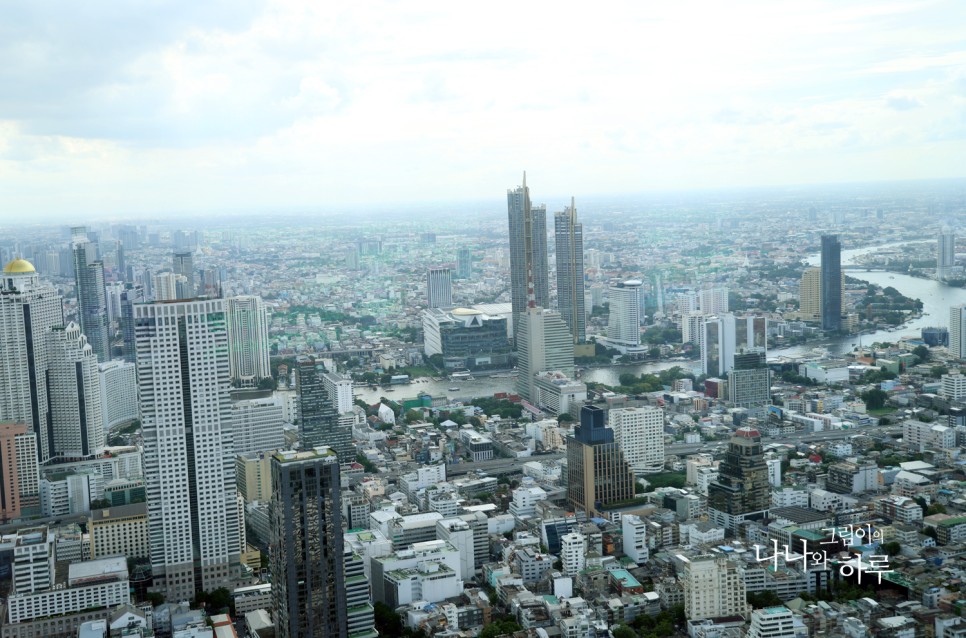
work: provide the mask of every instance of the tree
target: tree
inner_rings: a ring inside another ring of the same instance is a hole
[[[929,361],[931,354],[928,347],[924,345],[920,345],[913,349],[912,353],[917,357],[920,362],[924,362]]]
[[[108,508],[111,506],[111,502],[107,499],[101,499],[91,500],[90,506],[91,510],[94,510]]]
[[[613,638],[637,638],[637,633],[630,627],[622,623],[616,628],[612,630]]]
[[[926,510],[926,515],[942,514],[946,514],[947,510],[945,506],[940,503],[932,503]]]
[[[890,556],[894,556],[898,554],[901,550],[901,546],[899,542],[895,541],[890,541],[882,545],[882,549],[886,554]]]
[[[513,619],[508,619],[497,620],[486,626],[478,635],[479,638],[495,638],[507,634],[511,634],[522,629]]]
[[[422,420],[422,413],[413,409],[409,409],[405,414],[405,420],[407,424],[410,424],[418,422]]]
[[[760,592],[746,592],[746,598],[749,604],[751,604],[753,608],[758,609],[782,605],[783,601],[771,590],[764,590]]]
[[[374,605],[374,610],[375,626],[381,636],[400,636],[404,627],[401,619],[387,604],[378,601]]]
[[[888,398],[888,394],[884,391],[878,388],[873,388],[861,394],[861,397],[866,404],[867,410],[878,410],[883,408]]]
[[[559,414],[557,418],[558,423],[571,423],[575,421],[575,418],[568,412],[564,412]]]
[[[936,377],[941,377],[949,372],[948,367],[939,365],[941,366],[932,366],[930,370],[931,376]]]

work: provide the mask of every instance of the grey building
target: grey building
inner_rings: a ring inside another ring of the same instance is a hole
[[[511,298],[513,317],[514,342],[519,329],[519,316],[526,311],[528,304],[529,289],[532,283],[535,304],[543,308],[550,308],[549,297],[546,216],[546,206],[532,207],[529,192],[524,174],[523,185],[513,190],[507,190],[510,251]]]
[[[575,205],[573,198],[570,207],[555,214],[555,241],[558,308],[561,315],[573,335],[575,343],[584,343],[586,334],[586,324],[584,282],[584,266],[582,224],[577,222]]]
[[[142,303],[146,300],[144,287],[140,284],[126,284],[120,296],[121,301],[120,324],[123,341],[122,355],[125,362],[134,363],[136,359],[136,348],[134,322],[134,304]]]
[[[469,279],[472,275],[472,250],[468,247],[463,247],[458,249],[457,256],[457,263],[456,276],[460,279]]]
[[[108,315],[103,263],[96,259],[96,246],[88,240],[83,228],[75,228],[74,232],[73,251],[76,288],[78,303],[78,315],[82,333],[86,336],[99,362],[105,362],[111,360],[111,347],[108,331]]]
[[[842,329],[842,282],[841,259],[841,247],[837,235],[823,235],[821,239],[821,313],[823,330],[837,331]]]
[[[328,446],[338,455],[341,463],[347,464],[355,461],[355,451],[352,440],[351,426],[340,424],[337,412],[325,389],[321,374],[313,357],[300,356],[297,361],[296,383],[298,396],[298,412],[300,440],[302,449],[310,449],[320,446]]]
[[[348,636],[348,618],[343,535],[342,531],[339,463],[334,451],[324,448],[301,452],[278,452],[272,458],[273,494],[271,508],[271,539],[269,550],[272,579],[272,593],[277,635],[287,638],[337,638]]]
[[[188,281],[178,288],[177,295],[179,299],[194,298],[196,290],[193,262],[193,257],[191,252],[177,252],[173,254],[173,273],[184,276]]]

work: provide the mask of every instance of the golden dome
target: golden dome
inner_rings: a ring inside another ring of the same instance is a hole
[[[32,273],[36,272],[35,268],[30,262],[23,259],[14,259],[5,266],[3,272],[7,274],[28,273]]]

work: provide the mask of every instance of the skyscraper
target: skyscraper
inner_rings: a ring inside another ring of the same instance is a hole
[[[614,431],[606,427],[604,421],[604,410],[596,406],[586,405],[581,407],[580,424],[575,428],[573,436],[567,436],[567,479],[568,501],[576,510],[586,512],[588,516],[594,516],[603,506],[633,498],[635,491],[635,481],[634,474],[615,439]]]
[[[315,360],[308,356],[300,356],[297,360],[296,386],[298,397],[298,412],[301,449],[312,449],[322,446],[326,446],[336,453],[341,463],[348,464],[355,461],[355,450],[352,440],[351,426],[340,424],[338,413],[325,388],[321,373]]]
[[[943,281],[948,279],[952,269],[955,265],[955,249],[956,239],[953,230],[948,226],[943,226],[938,237],[937,248],[937,267],[936,276],[938,280]]]
[[[841,262],[841,247],[837,235],[823,235],[821,239],[821,294],[822,330],[837,331],[842,329],[842,317],[843,311],[842,298],[843,292]]]
[[[804,321],[821,321],[821,303],[822,299],[821,292],[821,268],[811,267],[804,270],[800,280],[799,303],[799,309],[800,315]]]
[[[428,269],[427,278],[427,302],[429,308],[447,308],[453,306],[452,297],[452,283],[451,272],[448,267],[437,267]]]
[[[518,317],[517,347],[518,355],[518,374],[516,385],[518,393],[527,400],[534,399],[534,375],[541,372],[557,371],[573,379],[575,373],[574,362],[574,346],[573,339],[566,324],[557,312],[534,306]]]
[[[709,376],[716,376],[725,374],[734,367],[734,358],[736,350],[736,321],[734,316],[729,313],[719,316],[706,317],[700,328],[701,334],[699,340],[701,351],[702,373]]]
[[[584,343],[586,336],[586,325],[584,283],[584,265],[582,224],[577,222],[575,204],[572,197],[571,205],[563,211],[555,214],[555,240],[558,307],[561,315],[567,324],[576,343]]]
[[[749,351],[736,354],[734,358],[734,368],[728,372],[728,400],[737,407],[750,408],[760,408],[768,404],[771,400],[770,389],[770,370],[767,366],[764,352]]]
[[[464,280],[472,277],[472,250],[468,247],[462,247],[458,249],[457,256],[457,277]]]
[[[768,468],[764,458],[760,431],[750,427],[741,427],[735,431],[729,443],[728,451],[719,467],[718,479],[708,486],[708,509],[711,520],[734,533],[738,524],[743,520],[756,520],[761,518],[767,513],[771,497],[768,479]]]
[[[950,307],[949,334],[949,343],[948,350],[951,357],[960,360],[966,359],[966,304]]]
[[[123,342],[122,355],[125,362],[134,363],[136,359],[136,345],[134,325],[134,312],[133,308],[135,304],[142,303],[146,300],[144,285],[127,283],[120,294],[120,326]]]
[[[177,275],[183,276],[185,280],[176,291],[177,299],[189,299],[194,297],[196,293],[195,275],[193,264],[193,256],[191,252],[177,252],[173,254],[173,272]]]
[[[47,376],[48,372],[48,357],[47,340],[49,332],[56,326],[62,326],[64,322],[62,298],[55,288],[41,281],[33,266],[24,259],[15,259],[5,266],[0,283],[0,386],[0,420],[24,423],[36,436],[40,463],[49,459],[53,436],[50,425]]]
[[[228,329],[229,361],[231,378],[245,387],[254,387],[260,380],[271,378],[269,351],[268,322],[268,308],[259,296],[239,296],[226,299],[226,318]]]
[[[507,192],[510,250],[510,264],[511,296],[515,344],[520,323],[519,318],[526,310],[529,304],[530,291],[532,288],[534,304],[542,308],[550,308],[549,297],[546,219],[546,206],[532,207],[524,172],[523,185]]]
[[[614,431],[615,441],[622,451],[627,461],[636,474],[648,474],[660,472],[664,469],[665,457],[664,434],[664,409],[652,406],[643,407],[613,408],[608,411],[608,421],[610,428]]]
[[[269,553],[272,576],[272,599],[277,635],[287,638],[344,638],[348,635],[343,533],[341,515],[339,460],[331,450],[323,448],[299,452],[278,452],[271,457],[273,493],[270,512],[271,523]]]
[[[108,328],[108,315],[103,263],[96,259],[96,247],[85,235],[81,235],[78,229],[74,229],[73,250],[76,287],[78,303],[78,315],[82,332],[86,337],[99,361],[103,362],[111,360],[111,347]]]
[[[53,435],[50,447],[50,459],[73,460],[87,458],[100,453],[104,446],[104,436],[100,381],[96,356],[76,323],[72,322],[65,327],[61,326],[53,327],[48,334],[48,395],[50,403],[50,428]]]
[[[27,508],[31,500],[36,501],[39,489],[38,466],[36,452],[36,435],[22,423],[0,422],[0,521],[6,522],[20,518],[23,510]]]
[[[153,578],[169,600],[191,600],[197,591],[231,587],[233,571],[239,561],[241,547],[236,492],[231,416],[228,340],[223,299],[134,305],[136,359],[144,441],[144,468],[149,518],[150,547]]]
[[[717,314],[721,314],[729,312],[729,289],[725,287],[702,289],[699,294],[699,307],[701,312],[708,315]]]
[[[607,336],[608,341],[618,346],[631,347],[640,347],[641,302],[642,282],[638,280],[629,280],[615,284],[609,287],[609,312]]]

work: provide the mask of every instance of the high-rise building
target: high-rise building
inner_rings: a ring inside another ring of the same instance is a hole
[[[330,447],[338,456],[341,463],[346,464],[355,462],[355,450],[352,440],[351,426],[340,424],[338,412],[327,392],[317,363],[312,357],[300,356],[297,360],[296,386],[298,397],[298,422],[302,449],[311,449],[322,446]]]
[[[946,281],[955,265],[955,251],[956,239],[953,230],[947,226],[943,226],[938,237],[937,248],[937,267],[936,276],[939,281]]]
[[[533,306],[520,315],[517,328],[518,374],[516,385],[518,393],[527,400],[534,398],[534,376],[541,372],[560,372],[570,378],[574,378],[574,343],[568,328],[558,312]]]
[[[636,474],[649,474],[663,471],[665,461],[664,438],[664,409],[652,406],[643,407],[615,408],[608,410],[608,421],[610,428],[614,431],[615,441],[623,452],[625,458]]]
[[[62,297],[55,288],[41,281],[33,266],[24,259],[16,259],[5,265],[0,282],[0,386],[0,420],[24,423],[36,436],[39,460],[42,464],[49,459],[53,436],[50,424],[48,390],[48,334],[56,326],[62,326],[64,322]]]
[[[460,247],[457,252],[457,277],[460,279],[470,279],[472,275],[472,250],[468,247]]]
[[[584,264],[582,224],[577,221],[575,204],[572,197],[571,205],[563,211],[554,215],[555,227],[556,274],[558,307],[560,313],[570,330],[575,343],[584,343],[586,336],[586,323],[584,281]]]
[[[514,332],[514,344],[519,331],[520,317],[530,305],[530,295],[532,290],[533,303],[542,308],[550,308],[548,272],[546,217],[546,206],[532,206],[524,172],[523,185],[507,192],[509,229],[511,296]]]
[[[182,299],[182,294],[186,291],[187,280],[184,276],[171,272],[161,272],[151,278],[153,291],[153,297],[155,301],[171,301]]]
[[[341,505],[339,461],[334,452],[325,447],[307,451],[275,453],[272,458],[271,540],[269,546],[269,562],[272,575],[272,599],[277,635],[289,638],[345,638],[348,634],[347,604]]]
[[[327,394],[331,403],[339,414],[344,414],[352,411],[354,406],[353,383],[352,378],[343,376],[338,373],[327,373],[322,374],[322,381]]]
[[[710,519],[733,533],[738,523],[744,520],[756,520],[762,518],[767,512],[771,501],[768,477],[768,467],[764,457],[760,431],[750,427],[741,427],[733,434],[726,454],[718,469],[718,478],[708,486],[708,508]]]
[[[144,442],[144,469],[149,517],[152,570],[155,584],[171,600],[190,600],[197,591],[230,587],[241,552],[232,433],[227,326],[223,300],[215,299],[135,305],[136,358]]]
[[[724,375],[734,367],[734,358],[736,350],[736,321],[734,315],[726,314],[706,317],[700,328],[701,334],[699,341],[701,351],[702,373],[713,377]]]
[[[143,303],[146,299],[144,286],[140,284],[133,284],[127,283],[120,294],[120,328],[123,342],[122,355],[125,362],[134,363],[136,358],[136,347],[134,329],[133,308],[134,304]]]
[[[50,447],[50,459],[73,460],[88,458],[101,452],[104,446],[104,433],[100,382],[97,359],[92,348],[76,323],[71,322],[65,327],[57,326],[48,331],[48,393],[50,413],[49,426],[53,435]]]
[[[821,278],[822,330],[837,331],[842,329],[843,304],[842,299],[843,291],[841,261],[841,247],[837,235],[823,235],[821,239]]]
[[[615,439],[614,431],[604,425],[604,410],[596,406],[586,405],[581,408],[579,425],[575,427],[574,434],[567,437],[567,495],[569,503],[578,511],[586,512],[589,517],[597,514],[603,506],[633,498],[635,491],[635,481],[634,474]]]
[[[702,313],[709,315],[715,315],[729,312],[729,289],[725,287],[715,287],[701,290],[699,294],[699,308]]]
[[[228,328],[229,358],[230,371],[232,380],[239,383],[243,387],[254,387],[260,380],[271,378],[269,358],[268,310],[266,305],[259,296],[239,296],[226,299],[226,317]]]
[[[446,308],[452,306],[452,283],[451,272],[448,267],[437,267],[428,269],[427,278],[427,302],[429,308]]]
[[[194,268],[193,263],[193,256],[191,252],[177,252],[173,254],[173,271],[175,275],[181,275],[185,279],[176,285],[176,299],[190,299],[194,297],[196,289]]]
[[[685,596],[685,614],[688,619],[695,620],[733,616],[747,616],[750,610],[746,597],[746,586],[737,565],[726,556],[709,554],[688,558],[682,555],[677,556],[684,566],[681,582]]]
[[[371,600],[369,581],[365,573],[366,563],[365,557],[355,552],[350,543],[344,543],[344,573],[346,593],[347,621],[347,635],[353,638],[378,638],[379,634],[375,627],[374,609]]]
[[[949,344],[948,349],[950,356],[960,360],[966,359],[966,304],[961,304],[950,308],[949,330]]]
[[[607,336],[608,341],[620,346],[634,347],[641,346],[640,333],[642,294],[642,280],[629,280],[609,286],[609,314]]]
[[[99,361],[104,362],[111,359],[111,346],[108,328],[108,315],[103,263],[96,259],[96,246],[86,238],[88,236],[78,234],[74,236],[73,249],[78,315],[82,332],[86,337]]]
[[[764,354],[756,351],[737,353],[734,358],[735,362],[734,368],[728,372],[728,400],[737,407],[750,408],[760,408],[770,403],[770,371],[765,362]]]
[[[98,373],[100,380],[101,406],[103,427],[104,433],[116,426],[134,421],[139,418],[138,392],[136,368],[135,364],[124,361],[115,360],[98,366]]]
[[[36,435],[21,423],[1,422],[0,427],[0,521],[5,523],[20,518],[23,512],[38,496],[39,488],[38,467],[36,449]]]
[[[682,343],[691,343],[700,347],[702,336],[702,326],[706,318],[704,314],[699,311],[692,311],[682,315],[681,319],[682,337]]]
[[[799,315],[803,321],[820,323],[822,319],[822,295],[821,291],[822,279],[822,269],[817,267],[804,269],[801,279],[799,297]],[[841,307],[845,308],[845,295],[844,274],[842,272],[840,290],[841,290],[840,301]]]
[[[768,321],[766,317],[760,316],[735,317],[735,329],[736,333],[735,342],[736,351],[743,351],[748,352],[752,351],[762,353],[767,359],[767,345]]]

